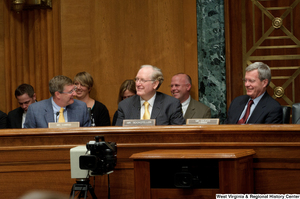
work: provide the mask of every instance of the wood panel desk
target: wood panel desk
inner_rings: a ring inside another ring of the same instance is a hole
[[[69,194],[76,179],[71,179],[70,170],[70,149],[79,145],[85,145],[88,141],[93,140],[96,135],[104,135],[106,141],[112,141],[117,143],[118,151],[118,161],[114,173],[110,174],[111,190],[111,198],[134,199],[134,170],[133,160],[129,158],[132,154],[158,149],[253,149],[256,153],[253,157],[254,179],[254,193],[300,193],[300,125],[291,125],[218,125],[196,126],[166,126],[144,127],[94,127],[63,129],[10,129],[0,130],[0,191],[2,198],[15,199],[29,190],[36,189],[45,189],[57,191]],[[97,176],[95,192],[98,198],[107,198],[107,176]]]
[[[155,150],[133,154],[131,157],[134,161],[135,191],[135,199],[182,198],[206,198],[210,199],[215,198],[217,193],[253,193],[254,188],[253,183],[253,161],[252,157],[255,152],[251,149],[171,149],[164,150]],[[165,181],[162,186],[156,186],[162,182],[155,182],[156,180]]]

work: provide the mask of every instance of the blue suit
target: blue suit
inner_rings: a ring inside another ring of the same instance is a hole
[[[51,98],[44,100],[31,104],[28,108],[24,125],[24,128],[48,128],[48,123],[51,122],[55,122],[54,118],[54,114],[52,105]],[[80,122],[80,127],[86,127],[90,126],[90,119],[88,110],[86,105],[84,102],[77,100],[74,99],[74,103],[69,105],[66,107],[68,119],[68,122]]]
[[[175,98],[160,92],[156,92],[156,96],[153,107],[151,115],[151,119],[156,119],[156,125],[181,125],[186,123],[183,117],[182,111],[181,104],[179,100]],[[122,126],[124,119],[140,119],[140,111],[141,107],[140,100],[140,96],[136,95],[121,101],[118,108],[118,117],[116,122],[116,126]]]
[[[252,124],[270,124],[274,123],[277,124],[281,124],[283,120],[283,111],[281,105],[275,100],[266,92],[265,93],[259,102],[256,106],[247,123]],[[236,98],[231,102],[227,115],[227,121],[224,123],[231,124],[235,124],[238,122],[239,118],[243,111],[249,99],[249,95],[244,95]]]

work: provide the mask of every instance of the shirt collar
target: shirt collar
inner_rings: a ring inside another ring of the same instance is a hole
[[[153,107],[156,96],[156,93],[155,93],[152,98],[150,98],[147,102],[151,105],[149,106]],[[143,100],[140,96],[140,102],[142,107],[143,105],[145,101],[146,100]]]

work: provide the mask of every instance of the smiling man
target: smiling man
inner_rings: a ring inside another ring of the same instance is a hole
[[[36,102],[36,95],[32,86],[28,84],[20,84],[15,91],[15,96],[20,106],[20,107],[17,108],[13,110],[8,113],[7,122],[8,129],[9,128],[24,128],[24,124],[27,112],[29,105],[35,102]]]
[[[164,80],[163,75],[160,69],[154,66],[148,65],[143,65],[138,72],[135,79],[136,84],[136,88],[137,94],[129,98],[123,100],[119,103],[118,110],[118,117],[116,122],[116,126],[121,126],[124,119],[156,119],[156,125],[180,125],[185,123],[182,113],[181,105],[179,100],[175,98],[157,91],[160,86]]]
[[[243,79],[247,93],[247,95],[240,96],[234,99],[231,103],[228,111],[226,123],[231,124],[244,124],[248,123],[255,124],[265,124],[276,123],[280,124],[283,120],[283,112],[280,104],[269,95],[266,90],[271,80],[271,72],[269,66],[261,62],[255,62],[246,68],[245,78]]]
[[[190,76],[186,74],[182,73],[181,73],[174,75],[171,80],[171,84],[170,86],[171,90],[171,94],[176,98],[179,99],[182,105],[183,114],[185,119],[198,118],[210,118],[211,116],[211,110],[209,107],[202,103],[193,99],[190,95],[190,91],[192,86],[192,82]]]
[[[73,84],[71,79],[65,76],[60,75],[52,78],[49,82],[49,89],[52,96],[48,99],[40,101],[30,105],[27,112],[26,119],[24,124],[24,128],[47,128],[49,122],[80,122],[81,127],[85,126],[90,126],[90,122],[89,115],[87,107],[85,103],[74,99],[74,96],[76,96],[76,86]]]

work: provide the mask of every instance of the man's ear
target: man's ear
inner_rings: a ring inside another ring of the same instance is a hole
[[[191,89],[191,84],[187,84],[187,90],[190,91]]]
[[[155,85],[152,87],[156,90],[159,84],[159,81],[157,80],[153,83]]]
[[[36,101],[36,93],[34,93],[32,99],[33,97],[33,101]]]
[[[60,94],[57,90],[54,94],[54,97],[58,99],[60,99],[60,96],[61,92]]]
[[[263,82],[263,87],[265,87],[266,88],[268,84],[268,79],[264,79]]]

